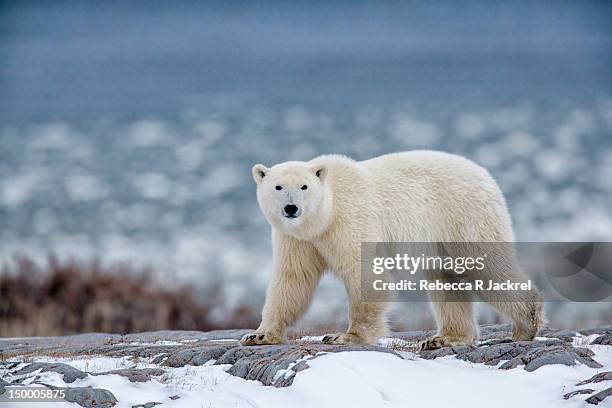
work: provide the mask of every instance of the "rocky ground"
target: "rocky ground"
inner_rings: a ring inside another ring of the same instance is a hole
[[[320,344],[320,337],[304,337],[284,345],[243,347],[237,341],[247,330],[228,330],[208,332],[186,331],[163,331],[124,335],[114,335],[93,333],[62,337],[0,339],[0,394],[4,394],[8,386],[36,386],[66,390],[65,400],[86,407],[111,407],[121,403],[111,390],[89,386],[71,385],[82,383],[84,379],[113,374],[126,378],[130,383],[167,382],[174,369],[193,366],[220,365],[230,375],[277,388],[290,387],[299,372],[309,369],[311,361],[323,355],[348,351],[371,351],[390,354],[397,357],[429,360],[452,357],[471,363],[492,366],[500,370],[524,370],[532,372],[547,366],[558,364],[568,366],[582,365],[596,370],[593,376],[576,383],[574,388],[558,397],[573,401],[582,398],[589,404],[612,403],[612,373],[597,360],[597,355],[587,345],[612,346],[612,326],[578,331],[563,331],[546,328],[536,342],[510,342],[508,325],[495,325],[481,327],[481,344],[477,347],[450,347],[417,353],[417,343],[433,333],[422,331],[394,333],[392,337],[381,340],[378,346],[341,346]],[[81,361],[101,358],[122,359],[124,366],[105,370],[103,366],[90,369],[82,364],[75,366],[70,363],[74,359]],[[167,402],[153,400],[130,406],[148,407],[181,399],[180,395],[170,395]]]

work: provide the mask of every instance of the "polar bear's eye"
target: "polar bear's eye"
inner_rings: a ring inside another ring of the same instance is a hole
[[[307,185],[303,185],[301,188],[301,190],[306,190],[308,188]]]
[[[277,190],[282,190],[282,187],[279,185],[278,185],[274,188]]]

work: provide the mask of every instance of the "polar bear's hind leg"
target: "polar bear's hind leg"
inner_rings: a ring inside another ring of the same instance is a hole
[[[438,334],[420,344],[420,350],[430,350],[443,347],[463,345],[474,345],[478,337],[478,328],[474,317],[473,306],[472,302],[452,302],[436,301],[431,303],[438,326]]]
[[[515,302],[490,302],[491,306],[512,320],[512,341],[532,341],[537,335],[544,322],[543,303],[540,295],[536,290],[528,296],[531,298]]]

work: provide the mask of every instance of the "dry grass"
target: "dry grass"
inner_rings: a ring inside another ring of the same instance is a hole
[[[209,288],[203,293],[196,294],[191,288],[184,286],[173,289],[163,288],[155,284],[152,271],[148,269],[136,269],[125,264],[106,266],[96,260],[89,262],[61,261],[51,256],[43,267],[22,256],[9,265],[4,265],[0,271],[0,336],[47,336],[88,332],[127,333],[166,329],[175,330],[210,330],[230,327],[235,328],[255,327],[259,321],[259,313],[244,305],[227,312],[227,317],[221,324],[212,318],[213,309],[224,303],[218,286]]]

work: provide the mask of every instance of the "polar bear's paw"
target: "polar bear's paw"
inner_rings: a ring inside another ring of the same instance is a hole
[[[421,342],[419,347],[420,351],[433,350],[438,349],[444,347],[467,346],[472,347],[475,345],[476,337],[467,335],[464,337],[451,337],[443,335],[436,335],[422,342]]]
[[[240,341],[241,344],[245,346],[260,345],[266,345],[279,344],[284,343],[284,340],[280,337],[273,334],[269,332],[255,332],[244,335]]]
[[[444,347],[451,345],[447,338],[443,336],[436,335],[431,338],[421,342],[420,347],[419,347],[421,351],[432,350],[438,349]]]
[[[339,345],[352,344],[362,344],[366,343],[361,337],[355,334],[351,333],[338,333],[334,334],[325,335],[321,341],[325,344],[335,344]]]

